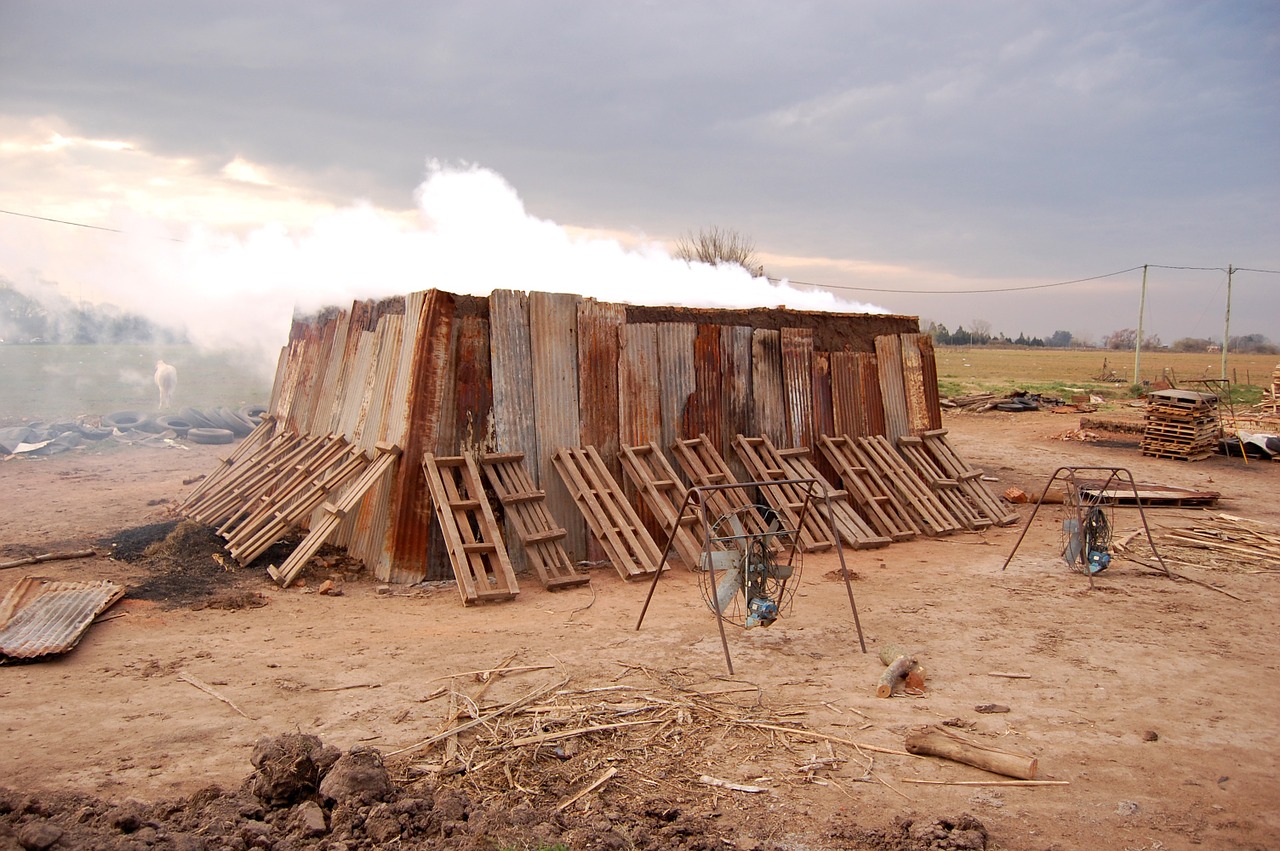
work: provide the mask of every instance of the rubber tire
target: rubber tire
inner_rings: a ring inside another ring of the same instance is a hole
[[[237,411],[238,415],[252,423],[255,427],[261,423],[262,417],[267,413],[268,409],[265,405],[248,405],[242,407]]]
[[[187,439],[194,443],[214,445],[221,444],[228,444],[234,442],[235,436],[230,430],[217,428],[191,428],[187,433]]]
[[[243,419],[234,411],[226,407],[218,407],[215,413],[227,429],[231,430],[237,437],[243,437],[248,435],[254,428],[253,424],[247,420]]]
[[[180,439],[186,437],[189,430],[195,427],[192,423],[176,415],[162,415],[155,418],[156,422],[167,430],[171,430],[175,432]]]
[[[179,416],[191,424],[194,428],[223,428],[222,424],[218,421],[211,420],[204,414],[200,411],[192,407],[188,407],[181,410]]]
[[[130,430],[146,430],[146,426],[152,422],[151,418],[143,412],[134,410],[135,411],[119,411],[111,413],[102,417],[102,425],[123,431]]]

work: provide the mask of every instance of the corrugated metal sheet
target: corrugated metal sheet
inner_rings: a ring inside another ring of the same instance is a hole
[[[528,296],[522,292],[507,290],[496,290],[489,296],[490,346],[494,417],[498,452],[522,452],[528,461],[527,468],[534,481],[541,486],[541,469],[531,461],[537,448],[534,414],[533,378],[529,331]]]
[[[424,451],[434,446],[439,430],[439,421],[455,307],[453,295],[432,289],[426,299],[415,338],[414,366],[409,393],[409,413],[402,459],[396,471],[391,500],[394,513],[388,528],[388,558],[379,579],[406,584],[421,580],[426,575],[426,559],[433,526],[429,495],[420,464]]]
[[[490,430],[492,419],[491,361],[489,323],[482,317],[468,314],[457,321],[454,375],[454,439],[448,453],[454,454],[464,451],[492,451],[494,447]]]
[[[692,323],[670,322],[654,326],[657,340],[657,360],[661,415],[660,435],[652,438],[670,459],[671,445],[685,435],[683,429],[685,410],[696,389],[694,350],[697,326]]]
[[[917,334],[915,340],[920,352],[923,375],[923,382],[927,408],[929,413],[928,428],[934,430],[942,428],[942,419],[939,395],[936,361],[932,336],[926,334]]]
[[[866,426],[866,436],[885,434],[885,415],[882,397],[880,392],[878,360],[876,355],[871,353],[857,353],[857,366],[859,377],[860,393]]]
[[[745,326],[721,326],[720,363],[721,401],[720,433],[726,446],[732,446],[734,437],[738,434],[749,434],[752,426],[751,383],[752,328]],[[736,476],[745,474],[746,469],[735,454],[730,451],[730,467]]]
[[[13,614],[6,618],[0,631],[0,655],[12,658],[32,659],[47,655],[65,653],[74,647],[99,613],[124,596],[125,588],[109,581],[91,582],[67,582],[39,581],[26,576],[9,592],[0,608]]]
[[[815,434],[813,439],[816,444],[821,435],[835,435],[830,359],[832,353],[815,351],[813,355],[813,405]],[[840,481],[836,471],[820,452],[813,450],[811,454],[811,463],[827,482]]]
[[[903,381],[901,339],[895,335],[882,335],[875,339],[880,388],[885,420],[885,433],[891,444],[896,444],[897,438],[910,433],[910,427]]]
[[[658,349],[657,325],[652,323],[623,325],[620,338],[619,415],[620,443],[627,445],[641,445],[662,439],[662,389]]]
[[[814,434],[812,375],[813,333],[809,328],[780,328],[781,340],[783,385],[785,396],[787,433],[786,442],[787,447],[814,447]]]
[[[919,334],[900,334],[900,340],[904,393],[910,430],[913,435],[919,435],[930,428],[930,419],[921,354],[918,342]]]
[[[584,521],[571,495],[555,472],[552,459],[556,451],[562,448],[578,446],[581,429],[578,394],[577,315],[578,295],[534,292],[529,298],[530,338],[533,360],[534,412],[537,440],[536,455],[530,460],[539,468],[542,487],[547,493],[547,505],[552,514],[563,523],[567,534],[564,543],[566,552],[573,561],[584,559],[586,537]]]
[[[693,364],[695,381],[694,391],[685,408],[682,424],[682,433],[691,438],[705,433],[721,456],[728,454],[729,447],[722,428],[724,421],[721,408],[721,344],[720,325],[699,325],[695,336]]]
[[[752,335],[752,427],[745,433],[752,435],[766,435],[778,445],[785,444],[787,432],[786,423],[786,405],[783,387],[780,331],[756,328]]]
[[[829,376],[831,383],[832,405],[832,436],[864,437],[867,428],[865,411],[861,398],[861,388],[857,363],[857,354],[852,352],[831,352],[829,358]]]
[[[625,321],[625,308],[619,304],[603,303],[590,298],[579,303],[577,315],[579,404],[580,412],[580,446],[593,445],[615,479],[621,480],[618,428],[619,409],[618,386],[619,331]]]

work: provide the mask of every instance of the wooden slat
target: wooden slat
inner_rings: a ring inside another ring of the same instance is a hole
[[[536,486],[525,465],[522,452],[481,455],[480,464],[488,483],[502,505],[507,527],[511,533],[507,539],[513,538],[521,543],[527,562],[534,570],[543,586],[549,590],[558,590],[588,584],[590,577],[576,571],[563,546],[564,530],[547,509],[544,491]]]
[[[821,450],[839,474],[841,479],[863,515],[878,533],[895,541],[904,541],[917,537],[919,531],[892,487],[888,486],[875,469],[864,464],[853,449],[853,439],[846,435],[836,437],[824,435],[820,437]]]
[[[480,602],[503,601],[514,598],[520,591],[490,505],[485,494],[480,472],[473,455],[438,457],[429,452],[424,454],[422,467],[434,509],[464,605]]]
[[[591,531],[601,543],[620,576],[628,580],[650,575],[656,572],[661,558],[661,552],[622,493],[593,447],[578,448],[563,447],[552,456],[556,469]]]
[[[863,465],[874,470],[885,483],[892,487],[900,502],[911,514],[918,527],[927,535],[933,536],[949,534],[960,530],[962,526],[939,500],[928,486],[897,452],[884,435],[856,438],[852,445]]]

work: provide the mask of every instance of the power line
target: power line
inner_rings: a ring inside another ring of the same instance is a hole
[[[971,294],[1009,292],[1035,290],[1065,286],[1108,278],[1138,270],[1144,267],[1140,265],[1130,268],[1094,276],[1071,280],[1044,284],[999,288],[990,288],[959,290],[927,290],[875,287],[863,287],[829,284],[817,284],[786,279],[789,283],[824,288],[866,292],[920,294]],[[767,279],[774,283],[780,283],[783,279],[771,277]]]
[[[108,227],[59,219],[0,209],[0,213],[37,220],[83,228],[122,234],[127,232],[122,230]],[[174,242],[184,242],[184,240],[170,237],[156,237]]]

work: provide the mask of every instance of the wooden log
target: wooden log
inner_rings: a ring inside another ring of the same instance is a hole
[[[877,687],[877,697],[889,697],[900,682],[908,692],[915,694],[923,693],[925,678],[925,670],[913,656],[914,665],[902,676],[901,680],[890,682],[890,692],[886,694],[880,694],[881,689]],[[891,666],[900,657],[908,655],[896,645],[888,644],[881,647],[879,651],[879,658],[884,665]],[[886,677],[889,672],[885,671]]]
[[[1038,760],[1032,756],[995,747],[986,743],[969,739],[939,726],[920,726],[908,732],[905,742],[906,750],[913,754],[935,756],[949,759],[999,774],[1024,780],[1035,780],[1038,768]]]
[[[895,687],[901,682],[905,681],[908,675],[917,665],[917,661],[912,657],[905,655],[900,655],[890,664],[882,675],[876,689],[876,696],[880,698],[887,698],[891,696]]]
[[[53,552],[0,563],[0,569],[7,569],[25,565],[41,563],[49,561],[75,559],[92,557],[96,555],[96,551],[91,549],[77,551],[61,552]]]

